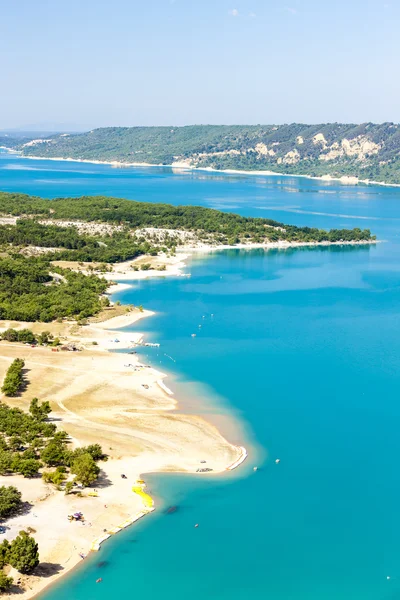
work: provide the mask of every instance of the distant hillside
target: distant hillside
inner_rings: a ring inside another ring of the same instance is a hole
[[[22,137],[24,138],[11,136],[7,134],[2,134],[4,133],[0,132],[0,148],[3,147],[10,148],[8,149],[20,148],[22,144],[28,143],[31,139],[32,138],[26,137]]]
[[[250,126],[208,126],[104,128],[81,134],[64,134],[41,140],[35,140],[19,146],[25,156],[55,157],[107,161],[118,161],[123,163],[182,164],[193,167],[211,167],[216,169],[259,170],[268,170],[282,173],[337,177],[348,176],[367,180],[400,184],[400,126],[392,123],[376,124],[368,123],[360,124],[332,124],[308,125],[303,124]]]

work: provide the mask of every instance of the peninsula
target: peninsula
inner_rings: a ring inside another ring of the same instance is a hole
[[[4,585],[26,600],[86,557],[89,551],[97,551],[104,540],[153,510],[153,500],[145,490],[142,473],[168,471],[197,473],[201,476],[232,470],[244,461],[247,450],[226,440],[219,430],[201,417],[176,411],[177,403],[164,381],[167,375],[145,364],[134,354],[108,353],[112,349],[125,349],[131,353],[145,341],[141,332],[119,331],[153,314],[145,307],[114,304],[108,295],[135,279],[154,276],[183,275],[185,252],[197,249],[273,247],[337,244],[368,244],[377,241],[368,229],[325,230],[287,225],[268,219],[247,218],[206,208],[142,203],[107,197],[62,198],[51,200],[20,194],[0,193],[0,379],[3,387],[0,402],[0,516],[3,520],[4,538],[12,544],[21,529],[32,536],[22,543],[38,543],[40,563],[37,567],[37,555],[23,570],[5,541],[2,547]]]

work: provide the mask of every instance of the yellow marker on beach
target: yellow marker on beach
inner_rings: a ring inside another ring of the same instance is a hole
[[[133,486],[132,491],[141,497],[144,503],[147,508],[153,508],[154,506],[154,502],[151,496],[145,492],[144,491],[142,486],[140,485],[135,485],[137,486]]]

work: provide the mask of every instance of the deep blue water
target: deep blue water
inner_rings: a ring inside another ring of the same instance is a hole
[[[173,174],[170,169],[114,169],[102,166],[27,160],[0,154],[0,188],[46,196],[105,194],[141,200],[200,204],[256,216],[263,215],[291,223],[333,227],[369,227],[385,242],[373,247],[302,249],[283,251],[229,251],[193,258],[188,267],[192,277],[143,281],[118,296],[121,301],[141,304],[157,311],[157,315],[140,323],[139,329],[162,344],[160,350],[148,351],[147,357],[155,366],[172,371],[171,385],[183,401],[182,409],[212,413],[233,441],[248,443],[253,450],[247,464],[235,474],[219,479],[177,475],[152,475],[146,478],[161,510],[113,539],[62,583],[42,596],[47,600],[85,600],[142,596],[155,600],[246,599],[299,600],[375,600],[400,598],[400,488],[399,479],[400,433],[400,294],[399,275],[400,191],[394,188],[349,187],[297,178],[232,176],[203,173]],[[231,430],[224,417],[230,411],[244,422],[243,430]],[[164,515],[162,507],[177,503],[181,508],[172,515]],[[262,467],[256,474],[251,470],[254,463]]]

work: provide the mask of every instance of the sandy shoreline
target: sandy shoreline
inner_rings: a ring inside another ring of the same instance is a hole
[[[31,398],[36,396],[51,403],[54,417],[61,421],[60,426],[70,435],[73,447],[99,442],[109,456],[109,461],[100,464],[102,476],[93,488],[86,488],[80,497],[57,491],[41,479],[25,479],[20,476],[0,476],[0,485],[15,485],[21,490],[23,499],[31,504],[29,511],[7,520],[5,537],[13,539],[21,529],[32,528],[38,542],[42,567],[34,575],[24,576],[12,571],[15,582],[20,581],[24,591],[18,591],[18,597],[24,600],[34,597],[82,562],[82,556],[99,549],[102,542],[154,510],[147,499],[136,491],[143,473],[158,472],[179,472],[196,473],[205,461],[212,475],[230,471],[238,467],[247,457],[247,449],[228,443],[216,427],[199,416],[182,414],[176,411],[177,403],[172,392],[164,383],[166,374],[142,363],[136,354],[109,353],[110,349],[133,348],[144,339],[140,331],[128,332],[119,330],[155,313],[150,311],[134,309],[101,322],[92,322],[81,328],[72,323],[32,324],[0,321],[0,330],[12,327],[28,327],[37,332],[49,328],[65,342],[72,342],[81,348],[82,352],[52,352],[50,348],[0,342],[0,379],[16,356],[24,358],[29,375],[29,384],[20,397],[6,400],[8,404],[27,410]],[[106,274],[110,282],[120,278],[132,281],[145,277],[183,275],[184,260],[188,255],[165,258],[166,268],[161,271],[126,271],[128,263],[118,264],[115,272]],[[68,522],[67,515],[79,511],[84,512],[86,525]],[[127,283],[110,285],[108,292],[113,293],[129,288]],[[16,594],[3,595],[11,600]]]
[[[400,187],[400,184],[375,181],[364,179],[360,179],[356,176],[350,176],[334,177],[328,174],[320,176],[303,175],[299,174],[281,173],[267,170],[253,171],[229,169],[220,170],[209,167],[194,167],[187,164],[178,162],[166,165],[162,164],[154,164],[139,162],[135,162],[129,163],[117,161],[107,161],[53,157],[24,156],[21,152],[6,148],[5,149],[14,154],[18,154],[23,158],[35,160],[41,160],[62,161],[83,163],[101,165],[109,165],[118,168],[130,167],[157,168],[171,168],[180,171],[199,171],[217,173],[222,173],[240,175],[267,176],[297,177],[314,180],[327,181],[336,181],[346,185],[355,185],[359,184],[368,185],[375,185],[387,187]]]

